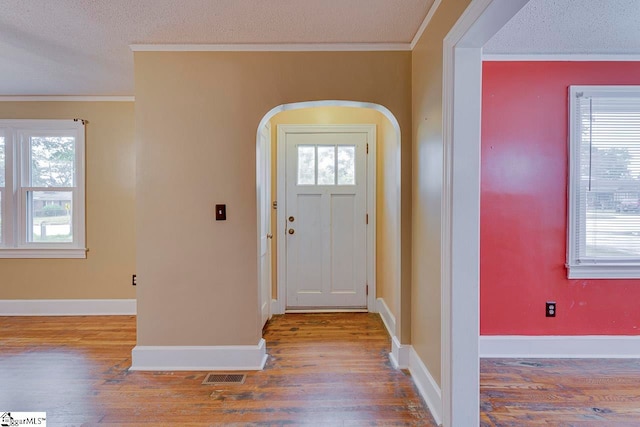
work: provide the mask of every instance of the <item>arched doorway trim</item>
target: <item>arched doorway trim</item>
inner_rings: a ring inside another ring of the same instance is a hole
[[[276,114],[286,111],[318,107],[346,107],[370,109],[380,112],[390,123],[395,131],[395,145],[393,161],[395,165],[395,176],[388,178],[394,181],[398,195],[401,190],[401,133],[399,124],[396,118],[388,108],[378,104],[366,102],[335,100],[322,100],[291,103],[277,106],[268,111],[260,122],[256,132],[257,150],[256,166],[258,171],[262,163],[260,157],[260,132]],[[375,311],[380,313],[392,337],[400,337],[401,305],[401,211],[400,196],[398,199],[395,215],[396,220],[393,229],[397,240],[396,245],[397,251],[395,255],[398,268],[396,274],[394,292],[395,307],[390,310],[375,304],[375,309],[369,311]],[[261,174],[257,173],[257,218],[259,222],[265,205],[260,203],[259,188],[266,183],[259,182]],[[273,300],[271,314],[279,314],[284,312],[284,301],[282,296],[278,294],[278,299]],[[258,267],[259,273],[257,291],[261,293],[262,278]],[[257,238],[258,254],[260,251],[260,227],[258,223],[258,234]],[[259,300],[259,313],[262,307],[261,296]],[[259,324],[260,330],[263,325]],[[395,313],[395,317],[391,312]]]

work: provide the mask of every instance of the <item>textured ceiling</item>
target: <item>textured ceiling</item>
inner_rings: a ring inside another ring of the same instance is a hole
[[[640,0],[532,0],[490,40],[483,50],[485,54],[640,54]]]
[[[280,44],[303,43],[410,43],[434,0],[120,0],[0,0],[0,95],[133,95],[133,56],[129,44]]]

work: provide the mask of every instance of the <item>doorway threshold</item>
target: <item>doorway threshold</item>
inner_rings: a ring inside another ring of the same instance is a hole
[[[339,307],[324,308],[314,307],[301,307],[297,308],[285,309],[285,314],[294,313],[367,313],[368,309],[365,307],[347,307],[343,308]]]

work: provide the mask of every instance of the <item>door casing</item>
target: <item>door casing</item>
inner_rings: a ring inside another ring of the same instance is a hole
[[[286,241],[285,235],[286,225],[286,214],[285,210],[286,204],[286,160],[285,156],[286,148],[286,134],[291,133],[347,133],[358,132],[367,134],[368,152],[366,160],[367,168],[367,179],[366,202],[368,218],[368,224],[366,233],[367,241],[366,257],[367,261],[367,283],[368,287],[367,304],[367,311],[376,312],[376,280],[375,275],[376,231],[376,126],[372,124],[354,124],[352,125],[279,125],[277,131],[277,199],[278,203],[276,232],[281,238],[277,238],[277,300],[272,314],[283,314],[286,309]]]
[[[267,123],[259,129],[259,134],[257,148],[257,171],[256,175],[258,214],[258,240],[259,244],[258,255],[258,266],[260,286],[260,296],[259,300],[261,320],[260,323],[262,328],[271,317],[272,293],[271,254],[272,254],[271,223],[271,123]]]

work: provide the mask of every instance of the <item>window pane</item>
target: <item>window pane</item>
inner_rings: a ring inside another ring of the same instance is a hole
[[[75,138],[71,137],[48,137],[30,136],[31,162],[31,187],[70,187],[74,186],[75,159]]]
[[[629,210],[623,210],[619,213],[598,211],[587,209],[586,216],[586,257],[603,258],[611,257],[618,258],[640,258],[640,212],[637,199],[633,201],[634,206],[629,202]]]
[[[315,185],[315,146],[298,146],[298,177],[297,181],[298,185]]]
[[[317,146],[318,154],[318,185],[335,185],[335,146]]]
[[[338,185],[355,185],[355,146],[338,146]]]
[[[632,97],[621,98],[609,97],[586,97],[580,104],[581,142],[580,171],[580,205],[585,212],[582,220],[584,225],[584,251],[581,255],[587,258],[640,259],[640,99]]]
[[[4,136],[0,136],[0,187],[4,187],[5,185],[5,143]]]
[[[72,229],[72,192],[68,191],[33,191],[27,193],[27,210],[29,213],[29,220],[30,232],[28,238],[29,242],[73,242]]]

